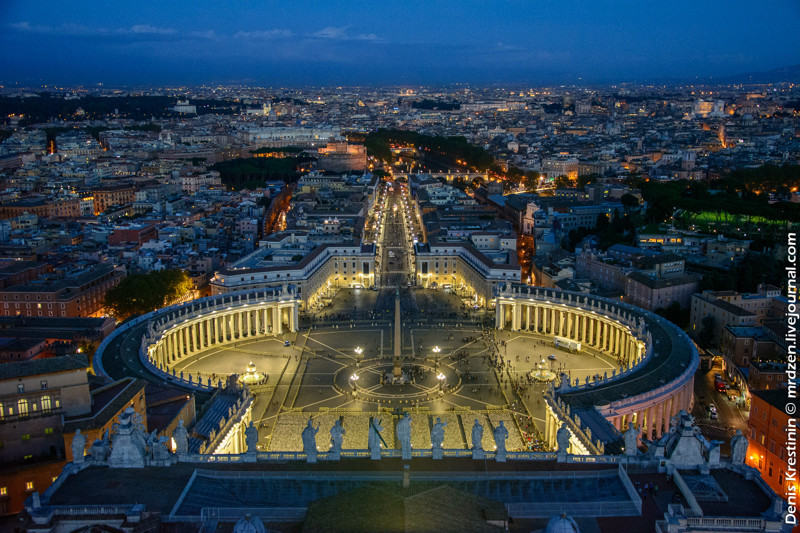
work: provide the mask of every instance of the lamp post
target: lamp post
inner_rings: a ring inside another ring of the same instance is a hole
[[[359,378],[359,376],[355,373],[353,373],[350,377],[350,379],[354,392],[357,390],[357,382]]]
[[[444,384],[446,380],[446,376],[443,373],[439,372],[436,377],[439,382],[439,389],[442,393],[443,391]]]

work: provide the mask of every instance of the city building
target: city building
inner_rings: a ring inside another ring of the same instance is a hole
[[[53,317],[90,317],[102,312],[104,308],[104,299],[106,292],[117,285],[124,278],[124,273],[110,265],[98,265],[71,273],[60,279],[40,280],[23,285],[8,286],[0,292],[0,302],[2,302],[2,314],[6,316]]]
[[[788,388],[774,388],[770,390],[751,390],[751,404],[748,424],[750,445],[745,463],[759,470],[761,476],[774,491],[783,498],[787,498],[791,495],[796,495],[798,491],[798,480],[786,476],[790,471],[790,456],[788,446],[788,437],[791,431],[796,433],[795,420],[785,412],[785,407],[789,401]]]

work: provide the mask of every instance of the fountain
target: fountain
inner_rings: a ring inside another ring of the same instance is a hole
[[[265,376],[257,371],[256,365],[251,361],[247,366],[245,374],[239,376],[240,383],[247,385],[253,385],[258,383],[264,380]]]
[[[531,378],[539,382],[549,382],[554,380],[557,375],[553,372],[547,369],[547,363],[543,357],[537,365],[537,370],[531,372]]]

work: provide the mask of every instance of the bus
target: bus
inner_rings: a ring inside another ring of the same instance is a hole
[[[581,343],[577,341],[561,337],[555,336],[554,339],[554,346],[574,353],[578,353],[581,349]]]

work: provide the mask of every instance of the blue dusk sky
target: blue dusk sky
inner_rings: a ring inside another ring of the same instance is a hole
[[[800,1],[678,0],[669,2],[640,0],[420,1],[266,1],[138,0],[134,1],[2,0],[0,7],[0,82],[6,84],[185,84],[239,82],[273,86],[326,85],[486,83],[520,83],[531,85],[558,83],[593,83],[717,77],[768,70],[800,63]]]

